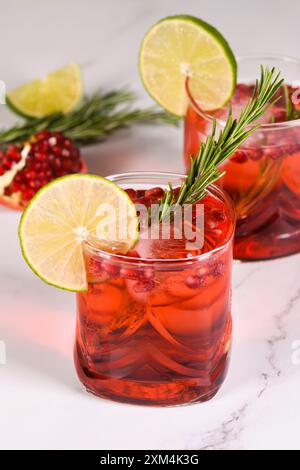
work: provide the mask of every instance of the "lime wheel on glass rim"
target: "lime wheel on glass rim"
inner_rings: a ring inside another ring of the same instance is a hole
[[[44,187],[35,195],[23,213],[19,227],[19,238],[23,256],[31,269],[45,282],[56,287],[72,291],[83,291],[87,290],[86,275],[82,250],[82,241],[94,236],[97,241],[97,248],[103,244],[107,252],[116,245],[119,252],[127,252],[136,244],[138,237],[138,219],[135,207],[126,192],[112,182],[99,176],[91,175],[70,175],[55,180]],[[120,226],[126,227],[126,238],[118,238]],[[113,221],[115,225],[114,238],[111,237],[111,232],[106,229]],[[110,211],[99,211],[100,207],[105,208],[109,207]]]
[[[191,91],[201,109],[205,111],[211,111],[220,108],[230,100],[234,92],[236,84],[237,67],[234,55],[228,43],[217,29],[196,17],[185,15],[178,15],[165,18],[156,23],[146,34],[141,44],[139,62],[140,75],[146,89],[157,102],[168,111],[178,116],[184,116],[186,112],[188,103],[185,87],[188,77]]]

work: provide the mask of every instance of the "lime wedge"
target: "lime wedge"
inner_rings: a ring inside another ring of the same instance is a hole
[[[135,207],[126,192],[107,179],[93,175],[81,175],[77,174],[59,178],[45,186],[36,194],[22,215],[19,227],[19,237],[23,256],[32,270],[45,282],[60,288],[72,291],[86,291],[86,275],[82,250],[82,242],[88,238],[97,236],[98,244],[97,248],[101,247],[100,239],[104,241],[104,249],[113,253],[115,246],[127,247],[127,251],[134,246],[138,238],[138,219]],[[113,250],[108,250],[111,245]]]
[[[190,89],[200,108],[206,111],[210,111],[221,108],[233,95],[236,83],[237,65],[233,53],[224,37],[212,26],[195,17],[179,15],[159,20],[147,33],[141,43],[139,65],[141,77],[145,87],[151,96],[168,111],[178,116],[185,116],[188,104],[188,100],[185,86],[187,77],[189,77]]]
[[[6,97],[6,101],[9,107],[15,112],[24,117],[42,117],[52,113],[59,112],[65,113],[74,109],[83,96],[83,86],[81,72],[79,66],[75,63],[71,63],[58,70],[50,73],[42,79],[36,79],[25,84],[20,87],[8,92]]]

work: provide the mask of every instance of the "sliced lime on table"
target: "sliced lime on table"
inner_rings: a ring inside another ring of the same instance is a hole
[[[83,291],[87,289],[84,261],[82,251],[82,243],[90,234],[93,238],[97,235],[99,242],[97,248],[101,247],[100,240],[103,238],[106,251],[110,245],[115,246],[119,244],[129,250],[133,248],[138,238],[138,220],[135,206],[126,193],[114,183],[102,177],[91,175],[70,175],[58,179],[43,187],[34,197],[22,215],[19,228],[19,235],[23,256],[32,270],[43,280],[47,283],[63,289],[74,291]],[[107,228],[107,223],[115,223],[115,236],[113,240],[109,238],[110,234]],[[120,226],[126,227],[126,231],[122,230],[122,239],[118,238]]]
[[[8,92],[6,98],[7,103],[14,111],[22,116],[39,118],[52,113],[59,112],[65,113],[70,111],[75,108],[78,103],[81,99],[83,94],[83,87],[81,71],[79,66],[75,63],[71,63],[62,68],[50,73],[42,79],[35,79],[15,89]]]
[[[185,86],[187,77],[189,77],[190,88],[194,97],[201,108],[206,111],[211,111],[220,108],[230,100],[234,92],[236,84],[237,67],[234,55],[229,45],[223,36],[212,26],[193,16],[180,15],[163,19],[157,23],[148,31],[143,40],[140,50],[140,58],[139,62],[141,78],[149,94],[164,108],[175,115],[182,116],[186,113],[188,102]]]

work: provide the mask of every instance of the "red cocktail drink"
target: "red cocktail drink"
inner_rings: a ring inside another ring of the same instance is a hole
[[[273,258],[299,252],[300,248],[300,119],[286,121],[287,113],[285,91],[282,87],[279,94],[283,96],[263,117],[263,124],[223,166],[226,174],[219,183],[230,195],[234,202],[237,215],[237,223],[234,250],[234,258],[249,260]],[[191,95],[190,106],[185,121],[185,163],[188,170],[191,155],[197,153],[200,141],[204,141],[212,128],[212,116],[201,112]],[[233,111],[236,116],[242,110],[253,92],[253,83],[239,83],[232,101]],[[282,75],[291,83],[300,76],[300,63],[292,60],[282,60],[278,66],[282,71]],[[239,62],[243,79],[249,78],[252,65],[256,71],[259,63],[262,59],[245,59]],[[295,109],[298,107],[299,93],[295,82],[294,86],[290,85],[286,89]],[[218,128],[222,129],[229,110],[225,109],[215,112]],[[275,64],[275,58],[268,61]]]
[[[88,282],[88,292],[77,294],[78,313],[75,352],[75,361],[79,378],[88,390],[99,396],[125,402],[152,405],[177,405],[208,400],[216,394],[225,378],[228,364],[231,340],[231,286],[232,240],[234,229],[234,217],[231,203],[219,189],[212,187],[205,198],[200,203],[204,208],[204,244],[200,246],[187,245],[185,238],[175,238],[173,229],[170,239],[140,239],[134,250],[125,255],[98,250],[88,242],[84,244],[84,251]],[[160,200],[170,180],[175,188],[180,185],[181,177],[176,175],[145,174],[141,173],[113,178],[115,182],[125,189],[136,204],[152,204]]]

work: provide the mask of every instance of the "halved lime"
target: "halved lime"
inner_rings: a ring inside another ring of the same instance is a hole
[[[164,18],[157,23],[146,33],[141,45],[139,62],[141,78],[149,94],[162,106],[168,111],[179,116],[185,115],[188,104],[188,100],[185,87],[187,77],[189,77],[190,87],[194,97],[201,108],[206,111],[210,111],[221,108],[232,97],[236,83],[237,67],[234,55],[229,45],[223,36],[212,26],[194,16],[181,15]]]
[[[43,280],[47,283],[63,289],[74,291],[83,291],[87,289],[86,276],[82,248],[82,242],[90,236],[97,237],[98,243],[97,248],[101,247],[101,240],[105,241],[104,248],[118,246],[124,247],[128,250],[134,246],[138,238],[138,220],[135,206],[126,193],[114,183],[104,178],[93,175],[70,175],[55,180],[42,188],[34,197],[22,215],[19,227],[19,237],[23,256],[32,270]]]
[[[42,117],[52,113],[59,112],[65,113],[74,109],[83,96],[83,86],[80,68],[76,63],[71,63],[51,73],[42,79],[35,79],[7,93],[6,100],[7,104],[17,113],[26,117]]]

